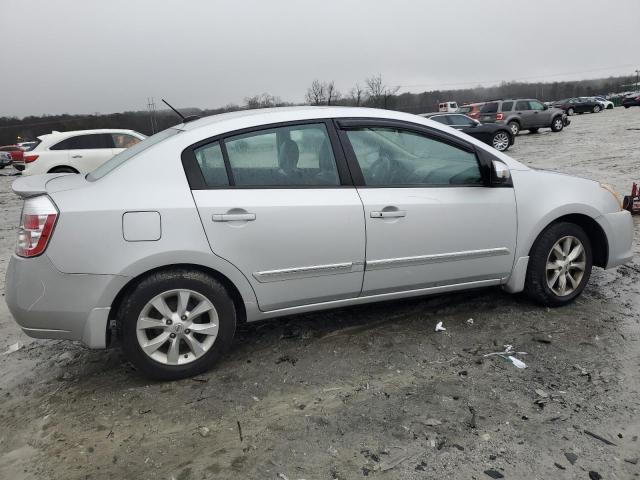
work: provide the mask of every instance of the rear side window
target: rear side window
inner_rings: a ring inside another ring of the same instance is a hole
[[[457,185],[482,185],[482,178],[478,162],[474,153],[459,148],[415,132],[392,128],[375,127],[348,130],[347,134],[367,186],[434,186]]]
[[[126,134],[121,134],[117,133],[115,134],[111,134],[113,139],[114,147],[117,148],[129,148],[136,144],[140,142],[140,139],[132,135]]]
[[[513,106],[513,102],[512,101],[502,102],[501,112],[507,112],[512,110]]]
[[[211,187],[229,186],[228,177],[221,148],[219,142],[215,142],[196,149],[194,151],[196,160],[204,178],[206,186]]]
[[[496,102],[491,102],[486,104],[480,109],[480,113],[485,114],[496,113],[498,110],[498,103]]]
[[[517,101],[516,104],[516,110],[529,110],[530,108],[529,102],[527,101]]]
[[[269,129],[226,138],[224,142],[235,186],[255,187],[278,186],[336,186],[340,184],[336,163],[325,124],[310,124]]]
[[[67,150],[90,149],[100,149],[113,148],[114,145],[112,136],[109,134],[88,134],[84,135],[80,135],[66,139],[50,147],[50,150]]]
[[[471,106],[462,106],[458,108],[458,112],[460,113],[464,113],[465,114],[471,112],[472,108]]]

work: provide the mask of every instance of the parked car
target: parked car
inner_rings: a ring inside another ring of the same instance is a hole
[[[491,146],[499,151],[506,151],[510,146],[514,144],[514,136],[510,128],[504,125],[492,123],[483,124],[465,115],[459,114],[447,114],[434,113],[430,114],[422,114],[421,116],[452,127],[465,133]]]
[[[480,115],[480,108],[484,105],[484,101],[483,103],[476,103],[463,105],[459,107],[456,113],[464,114],[473,119],[478,120]]]
[[[17,145],[8,145],[6,146],[1,146],[0,151],[9,153],[13,162],[22,161],[23,157],[23,152],[24,152],[23,148]]]
[[[595,113],[599,113],[603,108],[600,102],[591,97],[575,97],[554,103],[554,107],[561,109],[567,113],[570,117],[576,113],[580,114],[590,112]]]
[[[24,154],[24,162],[23,175],[32,175],[46,173],[88,173],[101,165],[115,155],[141,141],[145,136],[132,130],[107,129],[91,130],[60,132],[56,132],[38,137],[39,142]],[[20,170],[20,165],[15,166]]]
[[[640,95],[633,95],[631,96],[625,97],[622,101],[622,105],[626,108],[628,108],[632,106],[640,106]]]
[[[439,103],[439,111],[442,112],[456,112],[458,109],[458,105],[457,103],[452,101],[447,101],[449,102],[445,102]]]
[[[598,96],[594,96],[596,97],[593,97],[596,101],[600,103],[603,109],[614,109],[615,105],[612,101],[608,100],[604,97]]]
[[[633,221],[609,188],[593,181],[530,168],[467,135],[420,116],[385,110],[336,107],[295,107],[221,114],[185,123],[156,134],[115,157],[87,175],[49,174],[15,180],[12,191],[25,198],[16,251],[8,264],[5,297],[12,315],[29,337],[79,340],[93,348],[106,348],[112,332],[120,337],[124,352],[141,374],[160,379],[183,378],[209,369],[231,344],[237,324],[287,315],[379,301],[498,285],[512,293],[523,291],[540,304],[555,307],[570,303],[584,290],[593,266],[611,268],[631,260]]]
[[[7,166],[11,165],[12,161],[11,153],[3,151],[0,151],[0,169],[4,169]]]
[[[39,142],[37,141],[28,141],[24,142],[21,142],[17,143],[17,146],[21,147],[24,151],[28,151],[34,148]]]
[[[536,133],[541,128],[551,128],[552,131],[559,132],[570,123],[566,115],[562,110],[555,108],[549,108],[540,101],[533,99],[510,99],[508,100],[499,100],[488,102],[480,108],[480,121],[483,123],[496,123],[509,126],[514,136],[517,136],[521,130],[528,130],[532,133]]]

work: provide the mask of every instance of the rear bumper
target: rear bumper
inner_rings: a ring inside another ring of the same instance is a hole
[[[596,219],[605,233],[608,241],[608,255],[607,264],[605,268],[609,269],[629,262],[633,258],[632,246],[633,248],[634,223],[631,215],[627,210],[603,215]]]
[[[108,275],[66,274],[57,270],[46,255],[34,258],[26,259],[13,255],[9,263],[6,278],[6,302],[15,320],[27,335],[36,338],[66,339],[80,341],[91,348],[105,348],[107,340],[107,324],[111,304],[117,293],[127,282],[127,277]]]

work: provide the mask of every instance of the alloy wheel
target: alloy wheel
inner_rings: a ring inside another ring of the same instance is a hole
[[[157,362],[168,365],[182,365],[190,363],[201,357],[211,349],[217,337],[219,328],[218,314],[211,301],[201,294],[192,290],[178,289],[164,292],[156,296],[146,303],[137,320],[136,327],[136,333],[139,346],[144,353]]]
[[[499,151],[503,151],[507,149],[509,145],[509,139],[508,135],[504,132],[497,132],[493,138],[492,145],[495,149]]]
[[[558,119],[554,120],[554,129],[559,131],[560,130],[561,130],[563,126],[563,122],[561,118],[556,118]]]
[[[561,297],[570,295],[578,288],[583,278],[586,267],[586,254],[585,249],[581,241],[577,238],[573,236],[566,236],[559,239],[553,246],[547,257],[546,268],[546,273],[547,285],[552,292]]]

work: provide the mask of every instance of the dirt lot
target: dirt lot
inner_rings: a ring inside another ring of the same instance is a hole
[[[0,301],[0,353],[19,340],[25,346],[16,352],[0,356],[0,479],[233,479],[351,479],[355,478],[404,479],[511,479],[626,479],[640,477],[640,259],[612,271],[595,270],[585,294],[569,307],[549,310],[494,289],[325,312],[243,327],[230,354],[216,369],[198,378],[171,383],[148,382],[135,373],[117,350],[91,351],[78,345],[57,341],[32,341],[19,332],[4,303]],[[640,181],[640,109],[618,110],[574,117],[565,132],[518,136],[511,155],[527,164],[603,180],[626,192],[633,177]],[[0,177],[0,270],[2,280],[13,246],[20,201],[8,190],[12,177]],[[483,357],[484,353],[502,350],[505,343],[529,354],[520,356],[529,367],[521,371],[500,357]],[[440,320],[448,330],[436,333],[433,328]]]

